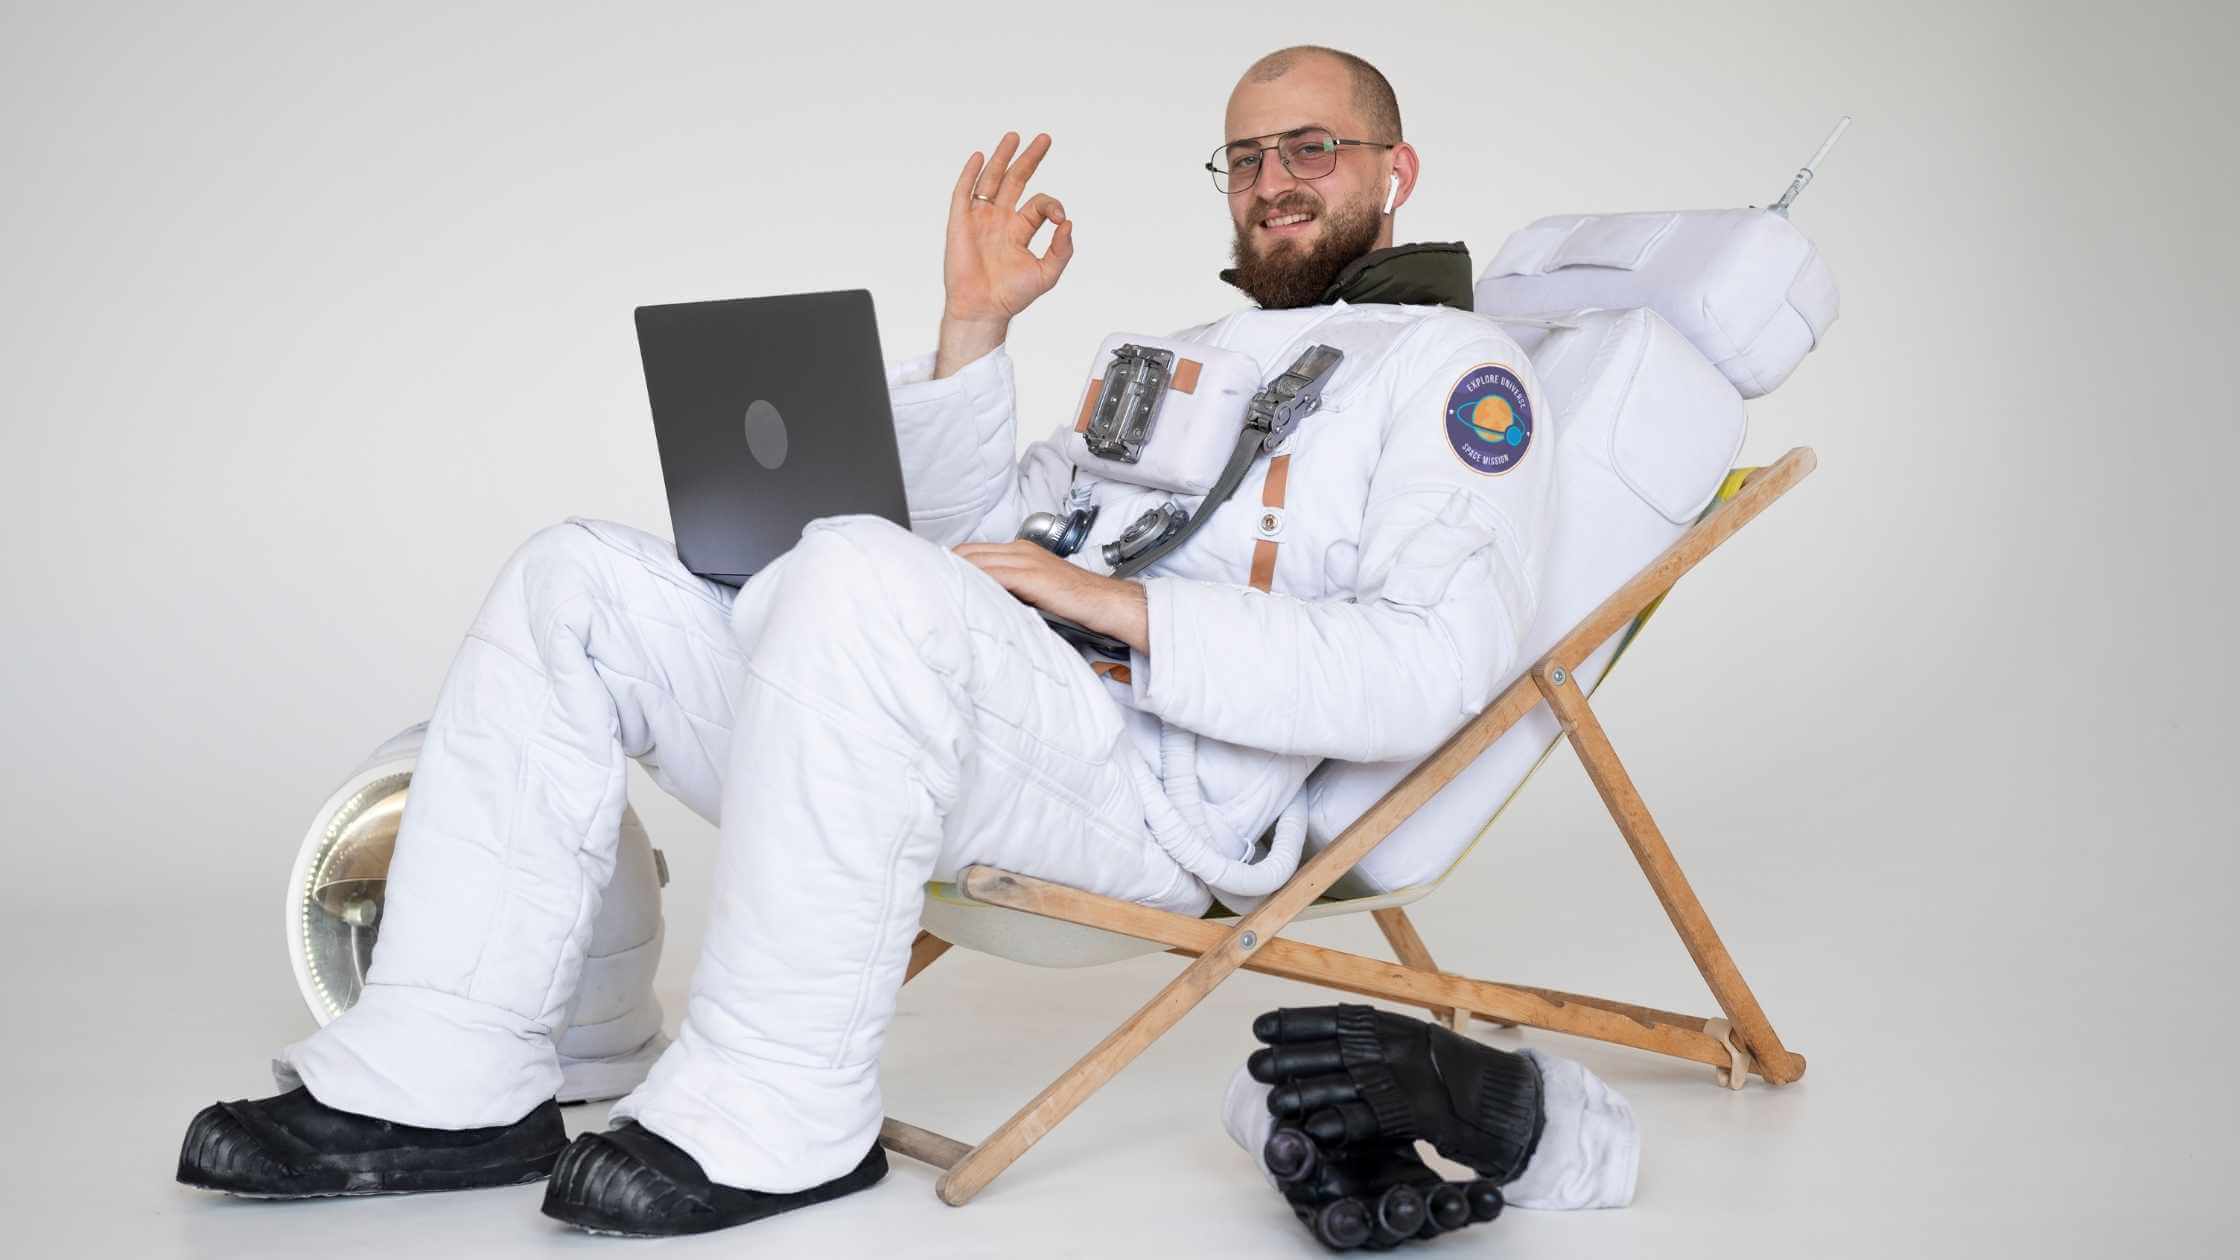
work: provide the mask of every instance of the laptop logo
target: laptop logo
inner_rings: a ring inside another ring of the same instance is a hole
[[[757,399],[747,407],[744,422],[744,433],[750,454],[764,469],[775,470],[785,461],[789,448],[788,432],[782,416],[776,407],[766,400]]]

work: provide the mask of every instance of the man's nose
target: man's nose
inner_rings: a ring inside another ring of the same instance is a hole
[[[1263,202],[1273,204],[1284,194],[1301,186],[1302,181],[1298,180],[1274,153],[1269,153],[1261,166],[1256,190]]]

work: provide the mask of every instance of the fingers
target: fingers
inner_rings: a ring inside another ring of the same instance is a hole
[[[1491,1221],[1499,1216],[1505,1205],[1505,1199],[1498,1187],[1491,1181],[1480,1179],[1467,1183],[1463,1188],[1473,1222]]]
[[[1017,567],[1004,552],[989,544],[968,544],[954,549],[955,554],[976,568],[1003,582],[1007,573],[1016,571]]]
[[[1492,1220],[1500,1214],[1503,1196],[1490,1182],[1482,1181],[1436,1184],[1428,1190],[1407,1182],[1387,1186],[1380,1191],[1364,1190],[1319,1203],[1293,1199],[1294,1211],[1319,1241],[1333,1250],[1345,1251],[1363,1247],[1384,1251],[1411,1239],[1425,1240],[1474,1224]]]
[[[1339,1046],[1335,1040],[1268,1046],[1252,1053],[1248,1059],[1247,1068],[1253,1079],[1265,1084],[1277,1084],[1291,1077],[1339,1072],[1344,1066]]]
[[[1038,133],[1022,152],[1018,133],[1007,131],[984,162],[976,152],[967,162],[951,195],[951,223],[962,222],[962,215],[973,208],[976,197],[1012,216],[1002,225],[1004,234],[1037,264],[1043,292],[1056,283],[1074,254],[1072,223],[1060,201],[1046,194],[1037,194],[1021,208],[1018,201],[1052,144],[1048,133]],[[1031,242],[1045,221],[1056,225],[1049,245],[1039,257],[1032,253]]]
[[[1049,553],[1036,544],[1023,540],[1013,540],[997,543],[965,543],[954,546],[951,550],[958,556],[976,564],[1013,562],[1018,563],[1031,562]]]
[[[1023,249],[1027,248],[1045,220],[1058,225],[1043,255],[1035,259],[1046,289],[1057,281],[1072,253],[1071,222],[1059,200],[1047,194],[1037,193],[1012,218],[1011,240]]]
[[[1375,1222],[1368,1209],[1360,1200],[1349,1197],[1327,1204],[1307,1218],[1309,1226],[1316,1239],[1333,1250],[1348,1250],[1366,1244],[1375,1233]]]
[[[1372,1200],[1349,1198],[1330,1205],[1319,1213],[1312,1225],[1318,1240],[1338,1251],[1361,1247],[1376,1251],[1388,1250],[1418,1235],[1426,1220],[1421,1193],[1410,1186],[1394,1186]]]
[[[967,159],[953,188],[950,209],[951,218],[953,222],[971,205],[970,197],[977,178],[984,165],[983,155],[976,149]]]
[[[1431,1220],[1438,1230],[1451,1232],[1471,1223],[1472,1213],[1465,1190],[1461,1185],[1443,1181],[1428,1192],[1426,1207]]]
[[[1348,1008],[1340,1004],[1302,1008],[1283,1008],[1265,1013],[1255,1020],[1253,1029],[1255,1037],[1267,1044],[1330,1039],[1337,1037],[1339,1014]]]
[[[1016,217],[1023,227],[1016,239],[1022,247],[1028,246],[1044,220],[1057,224],[1046,250],[1036,260],[1040,267],[1046,287],[1056,282],[1073,255],[1073,221],[1067,216],[1061,203],[1047,194],[1038,193],[1027,202]]]
[[[966,543],[953,548],[954,553],[985,574],[1021,601],[1039,606],[1061,589],[1050,567],[1071,569],[1066,563],[1032,542],[1014,541],[1002,543]]]
[[[1012,238],[1021,246],[1027,245],[1046,220],[1062,226],[1066,220],[1063,206],[1056,198],[1039,192],[1022,206],[1012,220]]]
[[[1350,1077],[1342,1074],[1333,1074],[1299,1079],[1272,1089],[1266,1102],[1270,1113],[1280,1118],[1298,1118],[1340,1103],[1358,1101],[1358,1092]]]
[[[1284,1008],[1264,1013],[1254,1023],[1255,1036],[1265,1044],[1248,1057],[1250,1077],[1270,1086],[1265,1105],[1278,1122],[1262,1143],[1261,1162],[1294,1212],[1322,1244],[1335,1250],[1388,1250],[1410,1240],[1426,1240],[1498,1217],[1505,1202],[1496,1184],[1484,1179],[1447,1183],[1418,1158],[1413,1142],[1385,1133],[1375,1110],[1362,1101],[1355,1075],[1383,1071],[1371,1064],[1345,1068],[1345,1051],[1337,1036],[1340,1020],[1354,1028],[1367,1006],[1335,1005],[1315,1008]]]
[[[1408,1182],[1379,1185],[1373,1180],[1338,1178],[1333,1183],[1347,1188],[1321,1196],[1289,1198],[1296,1209],[1308,1209],[1301,1214],[1320,1241],[1338,1251],[1369,1245],[1382,1250],[1419,1235],[1430,1216],[1424,1190]]]
[[[1263,1145],[1262,1158],[1263,1166],[1281,1183],[1297,1182],[1311,1175],[1319,1165],[1321,1157],[1317,1145],[1300,1129],[1280,1125],[1272,1130]]]
[[[1019,138],[1016,132],[1006,132],[992,152],[987,162],[979,174],[971,194],[994,199],[999,208],[1010,209],[1002,200],[1000,189],[1010,163],[1018,148]]]
[[[1001,553],[981,552],[962,557],[971,565],[994,580],[1006,590],[1017,594],[1034,580],[1032,571],[1012,561]]]
[[[1361,1141],[1379,1134],[1381,1126],[1373,1109],[1361,1102],[1341,1102],[1314,1111],[1306,1117],[1303,1128],[1312,1138],[1325,1144],[1333,1144]]]
[[[1288,1200],[1295,1203],[1323,1203],[1342,1196],[1373,1198],[1392,1185],[1406,1183],[1425,1191],[1441,1183],[1439,1176],[1424,1164],[1411,1145],[1369,1144],[1365,1146],[1333,1148],[1316,1147],[1318,1166],[1283,1187]]]
[[[1016,163],[1008,165],[1002,172],[999,188],[989,193],[995,197],[997,208],[1008,211],[1017,205],[1027,183],[1052,145],[1048,133],[1040,133],[1027,147]],[[1016,133],[1007,133],[1007,140],[1016,145]]]
[[[1403,1183],[1387,1187],[1375,1200],[1372,1209],[1377,1228],[1377,1240],[1382,1243],[1395,1244],[1415,1236],[1427,1220],[1427,1205],[1423,1192],[1413,1185]]]

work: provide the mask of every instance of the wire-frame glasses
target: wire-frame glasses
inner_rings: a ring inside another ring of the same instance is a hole
[[[1275,135],[1275,145],[1259,145],[1252,142],[1265,136],[1219,145],[1206,165],[1218,190],[1225,194],[1250,188],[1256,181],[1267,152],[1274,151],[1294,179],[1309,180],[1327,176],[1335,167],[1338,154],[1345,147],[1392,148],[1388,143],[1335,137],[1326,127],[1308,126]]]

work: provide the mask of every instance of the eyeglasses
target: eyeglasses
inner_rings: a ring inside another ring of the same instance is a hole
[[[1343,147],[1394,148],[1393,144],[1335,137],[1325,128],[1309,125],[1276,135],[1276,145],[1262,146],[1246,142],[1228,143],[1217,148],[1206,165],[1218,190],[1225,194],[1250,188],[1255,184],[1267,151],[1276,151],[1286,170],[1296,179],[1309,180],[1327,176],[1335,167],[1337,156]]]

